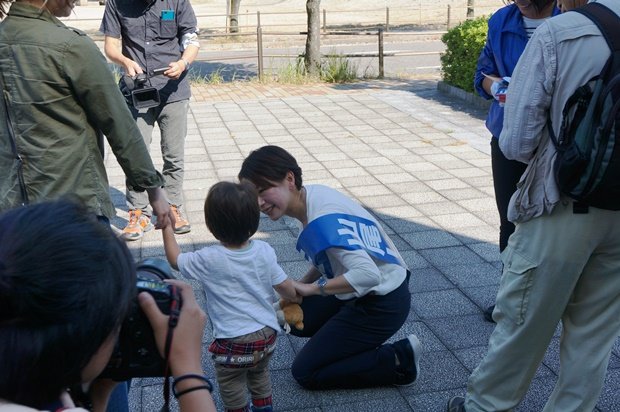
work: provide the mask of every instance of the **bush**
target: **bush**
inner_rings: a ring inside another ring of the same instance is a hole
[[[477,62],[479,55],[485,44],[488,27],[488,16],[483,16],[475,19],[468,20],[453,28],[443,35],[441,39],[446,46],[446,52],[441,57],[441,67],[443,79],[446,83],[470,92],[474,91],[473,84]]]
[[[322,59],[320,73],[321,80],[330,83],[344,83],[353,81],[357,79],[357,66],[344,57],[336,55],[332,55],[329,57]]]

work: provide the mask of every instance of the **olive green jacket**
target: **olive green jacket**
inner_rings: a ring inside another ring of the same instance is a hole
[[[92,40],[83,33],[67,27],[48,12],[18,1],[12,5],[8,16],[0,24],[0,86],[4,89],[0,104],[0,211],[23,204],[22,187],[31,203],[52,199],[67,194],[75,194],[96,214],[111,217],[116,213],[110,198],[107,177],[103,161],[103,140],[98,138],[103,133],[127,178],[128,186],[138,190],[162,186],[163,178],[155,169],[140,133],[104,57]],[[18,179],[19,162],[16,157],[22,158],[23,186]],[[13,140],[9,128],[13,129]]]

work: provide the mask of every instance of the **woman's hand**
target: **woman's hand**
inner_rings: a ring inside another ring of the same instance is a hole
[[[320,294],[320,290],[317,284],[315,283],[304,283],[296,281],[295,280],[294,284],[297,294],[303,297],[304,296],[311,296]]]
[[[296,281],[290,279],[286,279],[285,281],[277,285],[274,285],[274,288],[276,291],[284,301],[295,303],[301,303],[301,297],[297,293],[294,286]]]

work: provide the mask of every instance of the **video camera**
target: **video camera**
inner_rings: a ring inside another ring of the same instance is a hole
[[[118,381],[123,381],[136,377],[160,377],[165,375],[165,361],[159,354],[150,322],[139,306],[136,294],[132,302],[127,316],[122,324],[118,340],[108,364],[100,376]],[[172,279],[171,269],[167,262],[161,259],[149,258],[138,263],[136,277],[137,293],[147,292],[153,296],[158,307],[167,316],[175,306],[180,310],[182,303],[180,294],[177,289],[162,281],[166,279]]]
[[[150,76],[144,73],[139,73],[134,76],[124,75],[119,79],[119,87],[128,104],[132,105],[137,109],[143,109],[160,106],[160,100],[159,91],[150,85],[150,79],[151,77],[163,74],[169,67],[163,67],[165,68],[154,69]]]

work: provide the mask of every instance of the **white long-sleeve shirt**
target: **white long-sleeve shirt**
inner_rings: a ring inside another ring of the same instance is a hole
[[[347,299],[355,297],[360,297],[372,292],[379,295],[384,295],[392,291],[401,285],[406,275],[406,265],[390,239],[372,215],[360,205],[336,190],[322,185],[307,185],[306,190],[306,202],[308,222],[328,214],[339,213],[347,214],[364,218],[373,221],[381,232],[382,236],[401,264],[388,263],[384,261],[373,258],[364,249],[350,250],[335,247],[327,249],[326,254],[329,260],[334,276],[344,276],[350,285],[355,289],[355,293],[335,295],[341,299]]]

